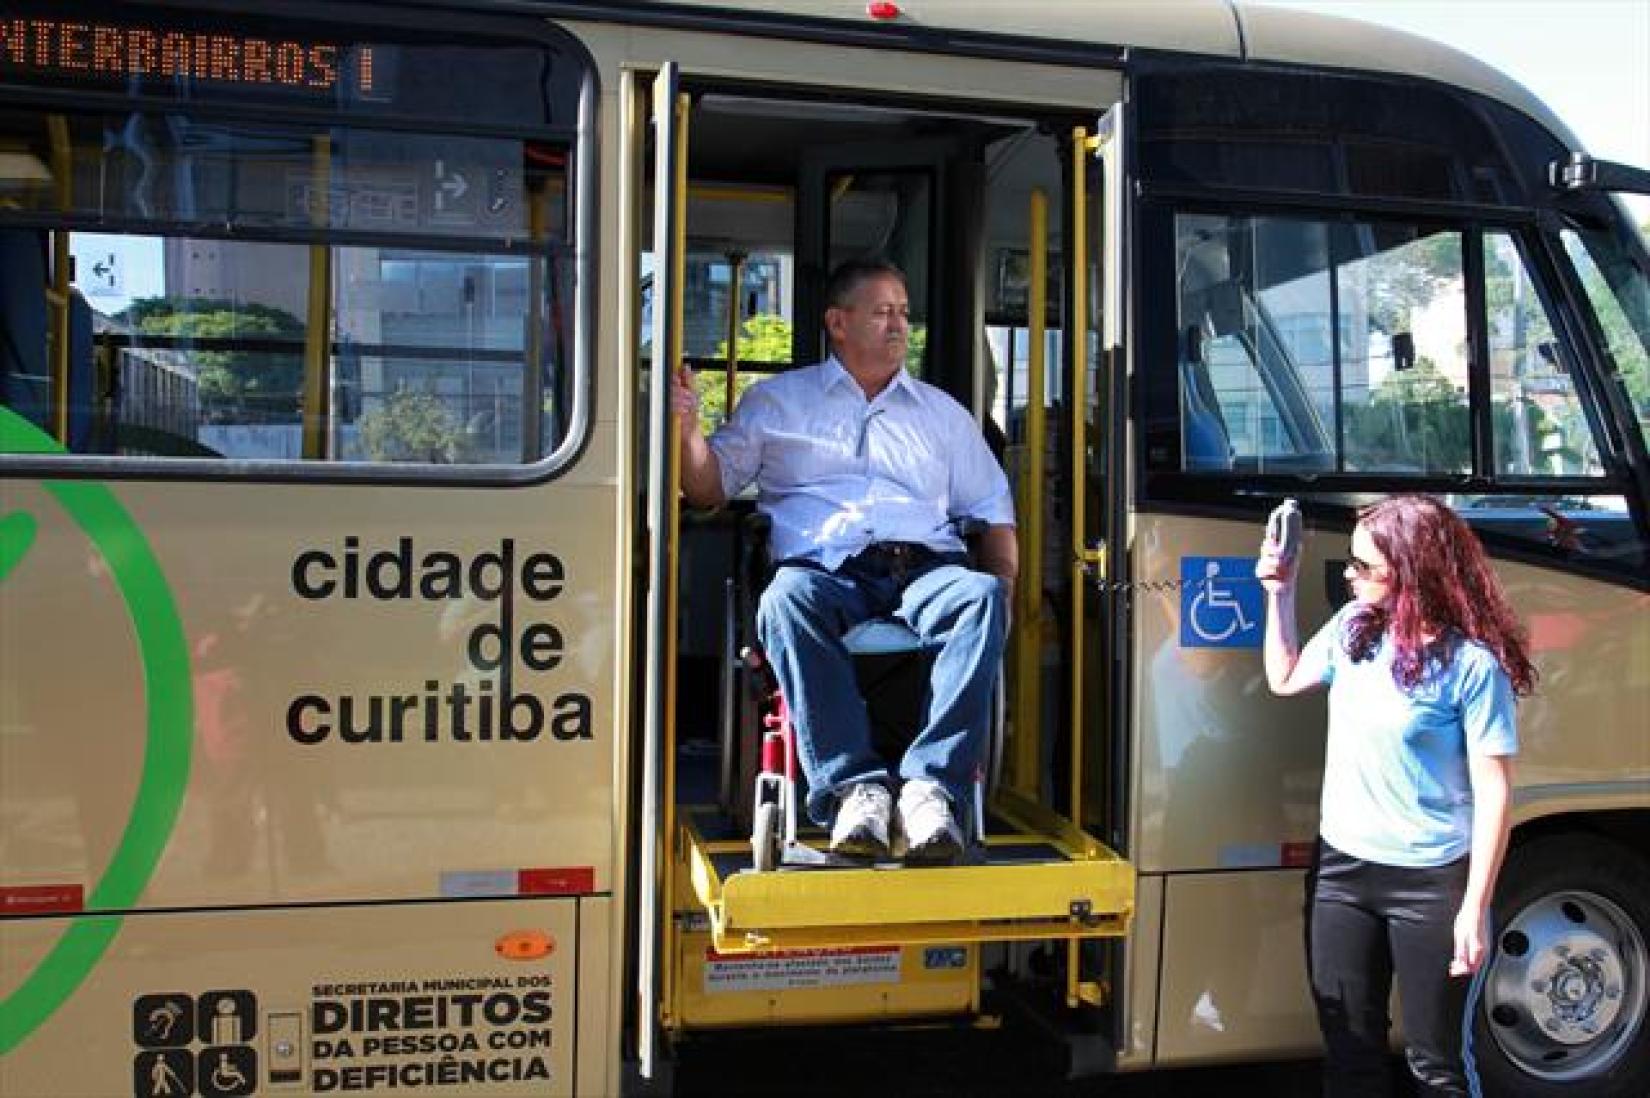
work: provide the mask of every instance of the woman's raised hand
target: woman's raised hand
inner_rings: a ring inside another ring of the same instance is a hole
[[[1292,588],[1296,578],[1296,561],[1283,557],[1277,544],[1269,537],[1263,540],[1259,558],[1256,564],[1255,575],[1269,595],[1279,595]]]

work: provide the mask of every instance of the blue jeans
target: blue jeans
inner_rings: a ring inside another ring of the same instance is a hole
[[[807,565],[782,564],[759,602],[757,632],[789,705],[795,727],[799,759],[808,781],[807,813],[818,824],[830,823],[839,795],[861,781],[894,785],[887,763],[873,750],[870,723],[843,638],[858,623],[891,614],[909,626],[935,654],[922,727],[905,752],[898,771],[901,780],[926,779],[940,783],[955,805],[967,805],[988,741],[991,701],[1008,621],[1003,584],[997,577],[965,568],[957,554],[937,556],[924,567],[894,575],[852,558],[834,572]]]

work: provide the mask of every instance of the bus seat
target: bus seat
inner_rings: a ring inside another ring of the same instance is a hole
[[[69,403],[68,415],[69,449],[76,454],[92,452],[93,431],[96,423],[97,391],[98,381],[95,355],[93,310],[79,290],[71,289],[69,297]]]
[[[43,234],[30,229],[0,228],[0,403],[44,429],[50,428],[50,375],[46,358],[48,338],[48,316],[45,289],[47,282],[46,249]]]
[[[1203,359],[1201,330],[1195,327],[1186,328],[1179,365],[1182,421],[1183,470],[1228,471],[1233,468],[1234,460],[1229,433]]]
[[[901,621],[891,618],[881,618],[861,623],[849,631],[843,638],[843,643],[850,653],[855,656],[897,655],[916,651],[923,645],[919,636]]]
[[[50,318],[46,294],[49,278],[46,241],[42,233],[24,229],[0,229],[0,403],[48,431],[52,425],[51,367],[48,359]],[[69,296],[69,442],[72,452],[85,452],[91,440],[94,421],[96,379],[93,310],[79,291],[71,288]]]

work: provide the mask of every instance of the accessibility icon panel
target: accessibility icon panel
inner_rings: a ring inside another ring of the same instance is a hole
[[[141,994],[133,1000],[132,1037],[137,1049],[133,1059],[133,1098],[240,1098],[257,1092],[259,1079],[259,1057],[253,1043],[259,1032],[257,998],[249,989],[223,989],[195,995],[181,991]]]
[[[1218,648],[1259,648],[1262,644],[1264,625],[1264,592],[1254,574],[1254,557],[1182,557],[1181,562],[1181,613],[1180,646],[1185,647]]]

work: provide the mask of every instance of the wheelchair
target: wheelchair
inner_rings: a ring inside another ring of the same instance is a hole
[[[865,859],[835,854],[825,848],[825,836],[803,832],[799,819],[805,781],[797,758],[796,734],[789,707],[773,671],[755,638],[754,613],[745,613],[747,641],[737,656],[754,692],[759,737],[750,811],[751,868],[755,872],[811,868],[866,868]],[[858,624],[843,637],[871,717],[873,745],[885,759],[898,758],[922,721],[931,655],[937,650],[899,619],[886,615]],[[986,802],[1001,773],[1007,707],[1000,664],[991,694],[991,711],[985,751],[975,771],[972,805],[953,807],[965,834],[965,851],[959,864],[985,863]],[[772,565],[766,560],[766,518],[752,515],[747,521],[747,545],[752,547],[746,573],[754,580],[749,590],[758,590],[772,577]],[[960,530],[971,549],[978,529]]]

